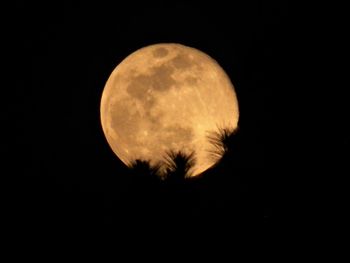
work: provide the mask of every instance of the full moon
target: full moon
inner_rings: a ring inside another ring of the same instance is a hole
[[[217,131],[219,126],[233,130],[237,128],[239,114],[237,98],[234,87],[226,73],[214,59],[197,49],[179,44],[167,43],[151,45],[140,49],[127,56],[112,72],[106,83],[102,94],[100,112],[102,128],[108,143],[115,154],[128,166],[137,159],[150,161],[152,165],[163,163],[166,153],[170,151],[188,153],[193,153],[195,158],[195,164],[192,168],[191,175],[195,176],[203,172],[215,164],[216,160],[212,158],[211,151],[213,147],[208,139],[208,134]]]

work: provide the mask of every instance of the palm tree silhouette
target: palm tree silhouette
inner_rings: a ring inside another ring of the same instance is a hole
[[[130,163],[129,168],[131,172],[132,177],[134,180],[134,182],[137,182],[141,184],[145,184],[147,185],[154,184],[152,185],[157,184],[160,179],[160,168],[161,166],[159,164],[151,165],[151,162],[147,160],[143,160],[137,159]]]
[[[133,161],[132,161],[130,165],[129,164],[130,169],[134,171],[136,175],[137,174],[139,174],[140,176],[151,175],[149,176],[154,176],[158,175],[159,169],[160,169],[160,165],[156,164],[157,165],[151,165],[150,161],[146,160],[143,160],[137,159]]]
[[[234,129],[230,128],[219,128],[215,131],[210,131],[207,137],[207,138],[213,147],[213,148],[209,150],[209,152],[214,160],[215,162],[219,162],[221,160],[226,159],[226,158],[231,152],[235,143],[235,136],[238,132],[238,128]]]
[[[169,151],[166,153],[165,160],[165,167],[166,171],[165,176],[166,180],[170,181],[177,182],[183,181],[191,176],[191,169],[195,164],[194,152],[192,152],[188,154],[182,151],[174,152],[176,151]]]
[[[131,218],[128,220],[137,220],[137,218],[143,218],[144,221],[154,219],[159,203],[162,199],[160,193],[161,179],[159,175],[160,167],[158,164],[152,165],[150,161],[144,160],[136,159],[129,164],[129,169],[130,173],[128,189],[129,194],[127,204],[126,213]]]

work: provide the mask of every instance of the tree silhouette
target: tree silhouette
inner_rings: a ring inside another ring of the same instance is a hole
[[[124,213],[128,215],[128,219],[136,225],[139,218],[143,218],[143,222],[148,222],[155,219],[159,205],[159,201],[161,201],[160,190],[161,181],[159,175],[160,164],[152,165],[150,161],[144,160],[136,159],[129,164],[129,169],[130,173],[128,189],[128,195],[126,203],[125,211]]]
[[[160,168],[160,166],[159,164],[153,165],[151,165],[150,161],[146,160],[143,160],[137,159],[133,161],[132,161],[130,165],[129,166],[132,171],[134,171],[134,173],[139,175],[142,176],[157,176]]]
[[[143,160],[137,159],[130,163],[129,167],[133,181],[138,183],[142,185],[143,184],[148,185],[153,184],[157,184],[160,179],[160,168],[161,166],[159,164],[151,165],[151,162],[147,160]]]
[[[234,142],[234,138],[238,131],[238,128],[234,129],[230,128],[219,128],[215,131],[210,132],[208,136],[207,137],[213,148],[209,150],[209,154],[210,153],[212,158],[217,162],[223,159],[225,159],[226,156],[230,154],[233,148]]]
[[[176,151],[170,151],[166,153],[164,164],[165,166],[165,179],[169,182],[178,183],[183,182],[187,177],[188,179],[191,175],[191,169],[195,164],[194,152],[192,152],[188,154],[182,151],[174,152]]]

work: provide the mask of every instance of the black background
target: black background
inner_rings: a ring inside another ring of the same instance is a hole
[[[205,2],[176,1],[116,2],[64,2],[35,4],[18,1],[15,9],[20,18],[14,30],[24,66],[18,69],[22,77],[17,80],[17,103],[26,109],[14,126],[20,133],[15,145],[29,150],[29,165],[14,164],[24,170],[17,176],[18,182],[15,194],[17,214],[14,221],[25,232],[45,233],[49,238],[63,231],[66,235],[89,236],[91,232],[104,234],[116,231],[121,235],[139,238],[146,229],[144,218],[130,219],[122,206],[136,205],[129,200],[136,190],[123,179],[128,170],[114,155],[105,140],[99,118],[100,98],[106,81],[115,66],[130,53],[146,45],[162,42],[175,42],[194,47],[201,50],[217,60],[231,78],[239,100],[241,137],[240,183],[232,185],[232,194],[215,199],[215,209],[200,213],[197,218],[206,217],[202,226],[183,216],[181,223],[170,220],[168,224],[160,223],[161,227],[155,227],[147,233],[151,236],[157,232],[172,231],[178,227],[186,230],[197,229],[201,233],[233,235],[237,232],[255,234],[264,238],[288,235],[299,227],[309,225],[310,208],[319,206],[306,198],[305,190],[321,170],[328,170],[321,166],[323,153],[332,150],[342,158],[349,141],[346,124],[345,97],[331,92],[325,95],[319,82],[321,72],[318,68],[324,66],[327,56],[317,44],[320,39],[326,38],[327,22],[320,25],[313,15],[318,11],[307,11],[302,7],[294,8],[286,1],[211,1]],[[324,109],[326,96],[329,104],[344,114],[333,115]],[[338,141],[331,143],[320,142],[326,133]],[[330,131],[328,127],[337,125],[341,122],[339,133]],[[227,215],[240,206],[233,216]],[[219,227],[217,222],[225,222]]]

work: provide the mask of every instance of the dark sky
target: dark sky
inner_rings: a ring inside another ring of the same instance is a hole
[[[130,53],[146,45],[162,42],[174,42],[194,47],[201,50],[217,60],[227,73],[235,86],[240,106],[240,124],[243,143],[241,169],[248,174],[243,180],[247,191],[258,204],[254,207],[255,225],[269,230],[273,225],[281,225],[285,216],[294,217],[296,206],[290,199],[298,199],[296,192],[292,197],[285,194],[291,192],[301,174],[297,163],[307,163],[310,145],[303,151],[299,146],[308,143],[315,145],[317,140],[304,126],[322,118],[310,118],[316,109],[300,118],[300,112],[307,102],[305,98],[311,93],[308,67],[313,48],[313,43],[307,41],[314,32],[312,23],[299,32],[303,27],[297,22],[305,18],[305,14],[296,14],[286,1],[257,1],[211,1],[196,3],[188,1],[146,1],[140,4],[132,1],[121,4],[97,1],[93,3],[57,1],[57,3],[34,4],[16,1],[16,11],[22,18],[16,29],[20,33],[19,42],[25,57],[29,56],[24,65],[23,79],[19,80],[18,102],[27,109],[15,126],[20,132],[22,126],[31,127],[29,133],[20,133],[17,143],[30,150],[30,169],[25,169],[18,197],[23,211],[22,215],[31,214],[32,222],[46,215],[46,226],[50,228],[50,222],[57,223],[53,218],[59,210],[68,227],[70,216],[80,219],[91,215],[92,219],[85,224],[112,224],[113,219],[107,215],[114,207],[110,197],[116,192],[128,192],[123,183],[116,183],[118,177],[126,171],[125,167],[114,155],[105,141],[99,118],[99,104],[105,82],[116,65]],[[349,145],[349,138],[341,134],[343,145]],[[300,60],[302,52],[308,59]]]

